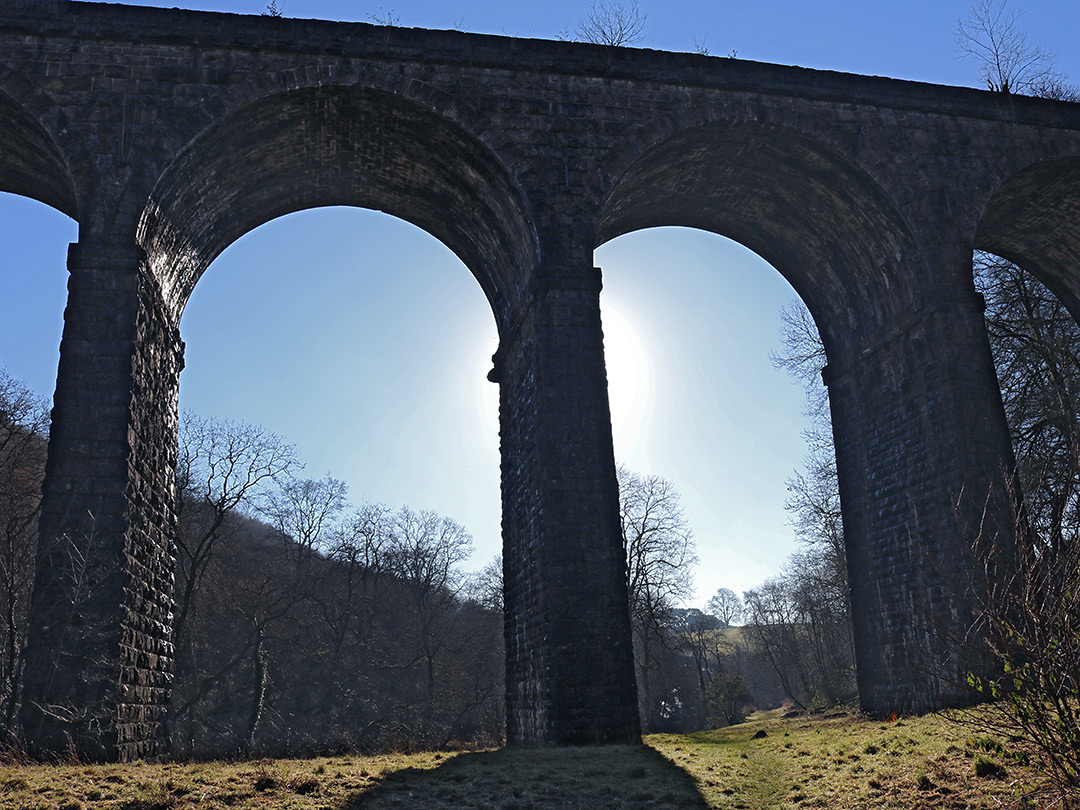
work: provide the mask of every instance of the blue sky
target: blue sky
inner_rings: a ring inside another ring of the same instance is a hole
[[[298,444],[313,478],[329,472],[349,483],[351,500],[435,509],[460,521],[476,538],[475,568],[499,551],[497,389],[484,379],[497,344],[492,316],[474,278],[441,243],[407,223],[371,211],[336,208],[302,212],[268,223],[238,240],[215,261],[198,285],[182,321],[187,366],[181,378],[181,407],[205,415],[256,422]],[[786,481],[803,457],[803,392],[769,364],[768,353],[779,348],[779,309],[795,295],[775,270],[741,246],[715,235],[681,228],[631,233],[597,249],[596,264],[605,271],[602,295],[617,457],[637,472],[666,476],[680,489],[702,562],[696,574],[699,605],[720,586],[742,592],[774,573],[795,546],[784,502]],[[976,65],[956,57],[952,30],[968,2],[640,1],[646,24],[642,47],[692,51],[696,40],[718,55],[946,84],[977,86]],[[45,396],[53,392],[65,293],[67,244],[77,239],[77,224],[37,202],[0,194],[0,268],[7,290],[0,300],[0,364]],[[574,30],[588,3],[397,2],[369,5],[350,0],[283,0],[285,16],[364,21],[392,14],[402,25],[549,38]],[[1080,26],[1080,2],[1028,2],[1020,22],[1032,40],[1058,52],[1060,69],[1080,81],[1080,57],[1071,49]],[[248,13],[266,8],[260,0],[168,0],[135,4]]]

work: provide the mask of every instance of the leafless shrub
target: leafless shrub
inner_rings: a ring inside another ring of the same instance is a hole
[[[0,368],[0,732],[10,741],[13,737],[21,696],[23,660],[31,586],[34,577],[37,530],[49,419],[48,405]]]
[[[1018,27],[1019,11],[1008,9],[1006,0],[978,0],[971,8],[967,17],[957,22],[955,33],[957,51],[964,57],[970,56],[976,60],[980,77],[989,89],[995,92],[1042,96],[1050,89],[1055,93],[1076,93],[1075,89],[1065,86],[1063,75],[1056,69],[1056,53],[1028,41],[1027,34]]]
[[[987,706],[964,716],[999,736],[1026,741],[1034,748],[1057,789],[1062,807],[1080,807],[1080,590],[1077,586],[1077,575],[1080,570],[1080,532],[1073,530],[1053,544],[1034,530],[1019,505],[1016,511],[1016,542],[1015,558],[989,532],[980,532],[973,543],[975,555],[982,565],[983,585],[976,611],[976,626],[999,664],[998,675],[968,675],[969,685],[988,701]]]
[[[395,27],[400,26],[401,22],[400,17],[391,10],[385,10],[380,7],[379,13],[369,13],[367,16],[370,22],[378,25]]]
[[[621,3],[604,0],[594,0],[588,12],[578,25],[576,32],[578,38],[585,42],[613,46],[629,46],[641,41],[647,17],[640,10],[635,0],[627,7]]]

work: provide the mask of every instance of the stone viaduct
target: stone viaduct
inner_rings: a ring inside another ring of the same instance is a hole
[[[758,252],[790,280],[812,311],[825,343],[849,561],[862,706],[874,713],[917,712],[968,700],[957,679],[969,665],[948,640],[968,628],[969,535],[985,511],[990,530],[1010,534],[1001,482],[1012,456],[971,269],[972,249],[990,250],[1032,269],[1080,315],[1080,105],[703,56],[423,30],[41,0],[7,0],[0,10],[0,189],[41,200],[79,221],[79,237],[68,253],[69,289],[49,448],[22,721],[30,744],[45,752],[73,745],[92,758],[154,757],[167,750],[178,379],[183,364],[180,313],[203,272],[230,242],[267,220],[307,207],[346,204],[382,210],[414,223],[446,243],[471,270],[491,305],[501,340],[490,377],[499,387],[506,614],[508,739],[523,744],[636,740],[638,727],[599,306],[600,274],[591,261],[595,246],[633,229],[681,224],[724,234]]]

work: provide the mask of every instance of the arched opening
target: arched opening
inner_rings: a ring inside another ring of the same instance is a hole
[[[1076,461],[1078,396],[1076,375],[1079,347],[1080,287],[1074,271],[1080,247],[1080,158],[1056,158],[1031,164],[1012,174],[997,188],[984,209],[975,234],[975,284],[986,300],[987,327],[1029,519],[1036,535],[1054,548],[1078,528],[1076,496],[1080,466]]]
[[[1069,662],[1075,659],[1075,633],[1065,617],[1076,615],[1075,579],[1080,550],[1080,335],[1076,262],[1080,254],[1080,158],[1057,158],[1028,165],[1006,179],[989,199],[975,235],[974,282],[986,301],[986,324],[1016,464],[1016,475],[1010,480],[1014,493],[1016,533],[1016,573],[985,600],[982,616],[987,636],[1006,673],[1002,680],[1013,691],[1008,716],[1020,716],[1052,690],[1076,691],[1077,681]],[[1057,728],[1066,736],[1074,724],[1055,714],[1040,720],[1040,727]],[[992,562],[993,546],[979,549]],[[1011,677],[1022,665],[1024,680]]]
[[[186,366],[181,378],[181,410],[258,424],[298,444],[311,476],[329,471],[350,483],[350,490],[363,499],[401,504],[409,491],[426,495],[422,505],[450,515],[472,528],[486,558],[498,553],[498,388],[485,379],[497,342],[493,321],[465,266],[438,240],[402,220],[364,209],[340,207],[305,210],[267,223],[234,242],[217,258],[195,291],[181,321]],[[440,494],[453,469],[470,469],[469,495]]]
[[[783,481],[802,460],[803,396],[769,360],[770,352],[780,350],[780,311],[795,295],[790,285],[761,258],[726,237],[695,229],[665,227],[636,231],[605,243],[594,254],[605,275],[601,298],[616,458],[640,473],[657,473],[675,482],[698,537],[703,581],[692,604],[703,603],[719,587],[730,587],[740,593],[775,572],[775,562],[790,553],[790,531],[783,513]],[[709,537],[739,539],[738,564],[704,542]],[[729,456],[748,460],[756,453],[761,467],[725,461]],[[730,580],[721,582],[721,568],[726,563]],[[765,496],[758,490],[765,484],[773,490]]]
[[[399,97],[367,90],[322,88],[266,98],[225,118],[189,145],[159,183],[139,227],[148,267],[188,344],[183,398],[201,412],[232,420],[256,421],[299,447],[311,465],[304,474],[268,476],[248,500],[247,520],[229,516],[234,537],[185,534],[192,504],[182,505],[178,545],[182,595],[201,604],[197,612],[180,606],[173,721],[181,749],[203,753],[233,750],[308,750],[345,745],[388,746],[404,725],[427,744],[501,733],[501,617],[464,566],[478,568],[500,549],[496,389],[485,379],[495,347],[495,326],[505,326],[533,251],[518,193],[490,150],[449,120]],[[227,698],[238,678],[253,697],[248,706]],[[350,481],[355,507],[347,508],[334,476]],[[199,323],[211,325],[214,338],[199,338]],[[486,295],[490,320],[469,271]],[[476,701],[480,680],[489,694]],[[180,485],[186,484],[182,444]]]
[[[42,203],[14,194],[0,193],[0,237],[4,258],[0,268],[5,288],[0,300],[0,733],[15,736],[18,709],[21,701],[31,592],[34,579],[42,480],[44,473],[52,394],[55,387],[66,290],[65,254],[67,245],[74,237],[76,224],[64,214]]]
[[[0,91],[0,140],[5,144],[0,154],[0,202],[5,245],[5,310],[0,327],[0,364],[40,395],[51,396],[55,383],[65,292],[67,245],[74,240],[78,216],[74,187],[62,154],[49,134],[17,101]]]
[[[3,224],[5,290],[0,306],[0,366],[39,395],[51,398],[55,386],[66,294],[67,273],[65,267],[68,244],[76,240],[78,224],[60,211],[20,195],[0,193],[0,220]]]
[[[1037,538],[1049,548],[1059,548],[1080,529],[1080,352],[1080,327],[1063,301],[1034,275],[1004,258],[988,253],[976,252],[974,264],[975,287],[984,296],[987,331],[1017,465],[1018,482],[1025,505],[1025,516]]]
[[[1080,251],[1080,158],[1057,158],[1033,164],[1009,176],[995,192],[987,205],[979,222],[975,238],[975,248],[1000,256],[1034,274],[1053,291],[1076,317],[1080,318],[1080,286],[1075,273],[1076,259]]]
[[[203,754],[250,746],[250,750],[309,751],[348,745],[377,748],[391,744],[400,724],[408,724],[418,739],[437,746],[448,738],[496,740],[501,732],[501,615],[474,595],[475,571],[500,552],[497,389],[485,378],[496,343],[494,323],[462,263],[437,241],[405,222],[365,210],[334,208],[308,210],[267,223],[244,236],[216,258],[193,295],[181,325],[188,359],[179,397],[182,411],[258,425],[296,445],[307,467],[262,483],[238,512],[230,515],[207,560],[177,642],[174,730],[178,751]],[[424,594],[410,589],[422,583],[402,558],[402,530],[432,527],[402,523],[402,509],[431,510],[461,526],[473,537],[468,547],[454,533],[414,535],[433,546],[413,549],[431,555],[427,562],[453,562],[442,583]],[[348,485],[347,506],[333,510],[317,533],[302,537],[297,530],[313,504],[289,502],[290,513],[280,509],[296,481],[324,481],[328,473]],[[196,502],[181,509],[178,546],[179,593],[191,575],[191,555],[207,527]],[[236,689],[250,696],[263,672],[274,686],[262,696],[261,719],[252,725],[253,701],[236,700]],[[439,674],[434,696],[424,694],[423,642],[433,640],[431,659]],[[306,542],[317,552],[290,580],[295,551]],[[256,619],[286,595],[289,601],[272,620]],[[463,702],[463,679],[487,692]],[[320,252],[298,285],[295,268]],[[416,617],[433,622],[428,636]]]
[[[687,732],[732,721],[750,703],[765,711],[795,701],[852,699],[854,678],[844,560],[820,533],[821,526],[795,526],[801,515],[786,508],[799,481],[819,471],[807,457],[829,425],[808,419],[805,389],[770,358],[786,354],[781,314],[794,304],[792,286],[763,259],[730,239],[698,229],[667,227],[625,233],[597,249],[595,257],[605,276],[601,298],[616,461],[633,475],[620,474],[631,579],[631,612],[641,720],[646,732]],[[722,588],[739,598],[752,591],[745,627],[725,627],[725,622],[744,623],[708,604]],[[667,508],[676,493],[698,564],[688,564],[682,555],[679,511]],[[741,678],[747,689],[729,715],[720,690],[737,684]],[[797,666],[793,654],[811,663],[815,640],[827,653],[819,666]],[[684,570],[675,575],[668,566],[682,561]]]
[[[943,617],[963,631],[968,620],[964,591],[935,574],[968,558],[967,539],[956,537],[956,492],[963,491],[965,464],[952,462],[938,450],[950,431],[965,430],[934,404],[942,395],[921,390],[924,385],[937,385],[951,397],[952,380],[935,381],[934,359],[920,356],[924,340],[937,341],[934,322],[924,317],[928,273],[920,251],[897,205],[869,174],[831,146],[786,128],[753,122],[703,124],[677,133],[641,153],[618,180],[602,210],[597,230],[600,244],[620,234],[657,225],[690,226],[724,235],[753,250],[781,273],[805,302],[818,329],[827,359],[838,483],[843,499],[843,524],[860,697],[865,708],[873,712],[918,711],[958,698],[946,672],[936,680],[927,675],[930,660],[939,667],[949,643],[935,625]],[[931,593],[949,592],[949,608],[929,607]],[[889,561],[901,556],[910,561],[900,575]],[[941,525],[929,525],[924,516],[932,511],[941,516]]]
[[[34,578],[40,504],[50,417],[49,404],[55,387],[66,290],[66,252],[68,243],[74,240],[76,208],[73,186],[59,150],[41,125],[13,99],[0,92],[0,201],[0,238],[4,246],[1,270],[5,286],[0,301],[0,733],[15,739],[22,693],[31,591]]]

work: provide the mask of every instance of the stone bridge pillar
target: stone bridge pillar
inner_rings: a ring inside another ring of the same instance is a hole
[[[640,738],[627,597],[626,562],[621,536],[599,308],[600,274],[587,266],[581,276],[546,277],[534,285],[512,332],[503,336],[491,378],[500,384],[506,647],[507,651],[507,738],[511,744],[568,744],[637,742]]]
[[[844,519],[860,697],[863,708],[876,715],[916,713],[973,703],[975,696],[966,685],[966,672],[993,666],[979,640],[971,632],[976,566],[970,543],[979,529],[1010,544],[1013,532],[1005,477],[1012,466],[1012,453],[983,321],[983,298],[970,289],[930,291],[918,311],[897,319],[867,342],[832,360],[824,373],[830,392]]]
[[[141,252],[132,246],[82,242],[71,246],[69,290],[44,488],[37,575],[33,591],[22,718],[25,737],[31,748],[42,753],[61,753],[71,748],[88,759],[154,758],[167,752],[164,725],[171,673],[171,616],[174,554],[177,380],[182,362],[182,342],[144,268]]]

